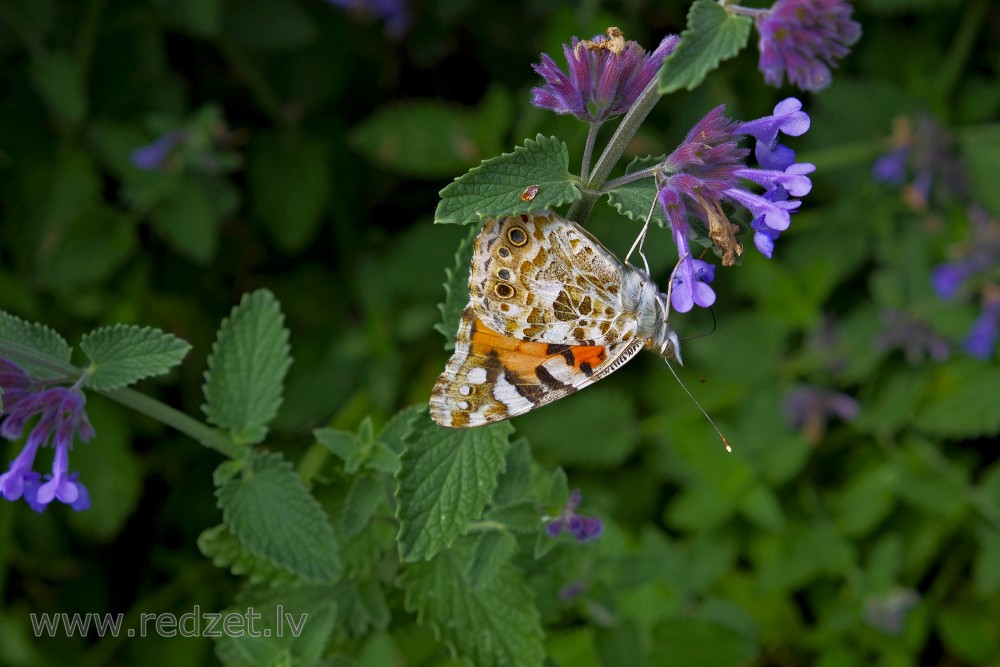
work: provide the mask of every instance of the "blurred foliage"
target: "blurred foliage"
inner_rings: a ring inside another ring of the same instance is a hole
[[[37,515],[22,503],[0,503],[0,664],[212,664],[449,665],[448,645],[478,662],[563,665],[1000,665],[1000,375],[995,352],[986,362],[970,358],[957,345],[977,315],[975,303],[941,301],[931,289],[931,271],[970,235],[966,207],[972,201],[999,217],[1000,9],[985,0],[868,0],[855,9],[866,33],[823,94],[802,96],[813,128],[793,145],[802,160],[817,164],[813,190],[769,261],[749,252],[741,266],[718,271],[716,313],[671,319],[688,341],[680,374],[735,447],[728,455],[701,414],[655,356],[638,359],[596,387],[512,422],[520,439],[507,447],[508,430],[456,437],[452,460],[418,462],[467,480],[490,470],[472,513],[511,527],[509,533],[473,532],[448,545],[447,558],[405,565],[395,546],[396,533],[420,529],[427,516],[396,516],[390,487],[400,449],[420,458],[420,429],[406,437],[407,426],[427,397],[447,357],[438,325],[446,268],[462,283],[454,255],[467,230],[432,223],[439,191],[462,172],[541,133],[567,142],[571,172],[579,166],[584,125],[528,106],[538,53],[615,25],[645,46],[684,28],[688,2],[412,2],[408,30],[391,35],[377,16],[316,0],[5,0],[0,7],[0,310],[48,325],[72,341],[100,325],[154,326],[191,343],[193,351],[171,377],[140,386],[187,414],[201,415],[203,374],[217,325],[244,293],[266,286],[280,299],[294,359],[265,453],[248,465],[303,513],[334,516],[332,534],[315,535],[315,550],[298,554],[266,540],[247,552],[221,525],[212,480],[220,455],[95,395],[87,405],[99,437],[72,452],[95,504],[79,515],[59,506]],[[29,612],[181,613],[277,607],[310,614],[306,633],[290,645],[246,640],[32,636]],[[701,88],[664,97],[622,160],[669,152],[694,122],[721,102],[735,119],[763,116],[789,92],[765,88],[751,48],[710,74]],[[923,113],[951,134],[970,187],[968,195],[920,207],[869,176],[873,160],[890,150],[893,121]],[[606,526],[601,540],[585,545],[537,536],[538,508],[558,508],[575,486]],[[294,533],[264,499],[231,478],[217,500],[248,535]],[[858,399],[856,420],[785,419],[784,398],[801,385],[825,387]],[[891,311],[923,323],[953,347],[947,359],[908,355],[884,341]],[[613,251],[624,253],[640,227],[601,203],[589,226]],[[646,246],[654,275],[669,276],[672,248],[667,231],[653,229]],[[504,626],[519,640],[483,658],[480,632]],[[316,572],[307,588],[274,565],[275,559]],[[400,486],[433,494],[433,476],[401,477]],[[306,497],[296,479],[324,481]],[[450,629],[446,620],[462,615],[469,625]]]

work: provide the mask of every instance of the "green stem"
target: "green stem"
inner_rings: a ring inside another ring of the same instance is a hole
[[[586,183],[588,179],[588,174],[598,132],[602,122],[593,122],[590,123],[582,161],[580,177],[581,183]]]
[[[274,120],[280,123],[285,121],[281,99],[249,57],[238,47],[228,40],[222,39],[219,42],[219,47],[229,65],[240,77],[250,92],[266,113]]]
[[[934,80],[935,89],[940,99],[946,98],[950,99],[949,95],[964,71],[975,42],[975,38],[984,22],[984,18],[987,8],[987,3],[983,0],[967,3],[964,14],[952,41],[951,46],[941,65],[937,70],[937,74]]]
[[[243,447],[239,446],[221,432],[161,402],[130,389],[116,389],[114,390],[93,390],[98,393],[172,427],[204,445],[234,459],[243,451]],[[23,362],[31,366],[48,370],[68,379],[80,378],[85,373],[83,369],[12,341],[0,340],[0,357],[9,358]]]
[[[161,422],[190,437],[205,446],[215,450],[230,458],[236,458],[246,449],[237,444],[219,430],[213,428],[162,402],[130,389],[98,390],[99,393],[115,401]]]
[[[76,54],[76,60],[79,70],[78,74],[83,88],[86,89],[86,84],[89,74],[89,69],[102,13],[106,4],[106,0],[90,0],[77,39]]]
[[[605,194],[617,188],[621,187],[630,183],[654,176],[662,169],[661,165],[655,165],[655,166],[643,169],[606,182],[599,190],[599,194]]]
[[[584,196],[570,207],[566,217],[576,222],[584,221],[592,209],[599,195],[597,191],[621,157],[640,126],[660,98],[658,77],[654,77],[640,95],[636,102],[625,115],[598,160],[588,180],[583,182]]]

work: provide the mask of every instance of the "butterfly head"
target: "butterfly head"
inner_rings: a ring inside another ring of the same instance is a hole
[[[669,313],[669,300],[667,295],[660,292],[648,274],[632,265],[627,265],[628,271],[623,275],[622,306],[623,311],[635,313],[638,336],[646,340],[648,347],[656,351],[667,360],[675,359],[681,364],[680,348],[678,336],[668,323]]]

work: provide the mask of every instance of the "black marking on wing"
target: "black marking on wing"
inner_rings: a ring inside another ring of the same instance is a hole
[[[523,381],[518,374],[508,369],[504,370],[504,379],[514,387],[518,394],[534,404],[536,404],[543,400],[545,392],[542,386],[533,384],[528,384]]]
[[[535,370],[535,374],[543,385],[551,390],[562,391],[569,391],[573,389],[573,387],[562,382],[557,379],[542,366],[540,364]]]
[[[572,351],[572,346],[565,344],[549,344],[546,349],[546,355],[553,356],[557,354],[562,355],[569,366],[575,366],[575,357]]]

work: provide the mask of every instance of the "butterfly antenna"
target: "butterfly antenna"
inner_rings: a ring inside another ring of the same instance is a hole
[[[639,234],[636,238],[626,256],[625,261],[627,262],[632,253],[638,248],[638,253],[643,261],[645,269],[647,275],[650,275],[650,269],[646,258],[643,251],[643,245],[651,220],[652,215],[656,205],[656,198],[654,197],[652,205],[642,228]]]
[[[670,362],[665,359],[665,362],[678,383],[689,397],[695,404],[713,428],[714,428],[728,452],[732,453],[732,448],[729,442],[714,421],[700,403],[682,381]]]

